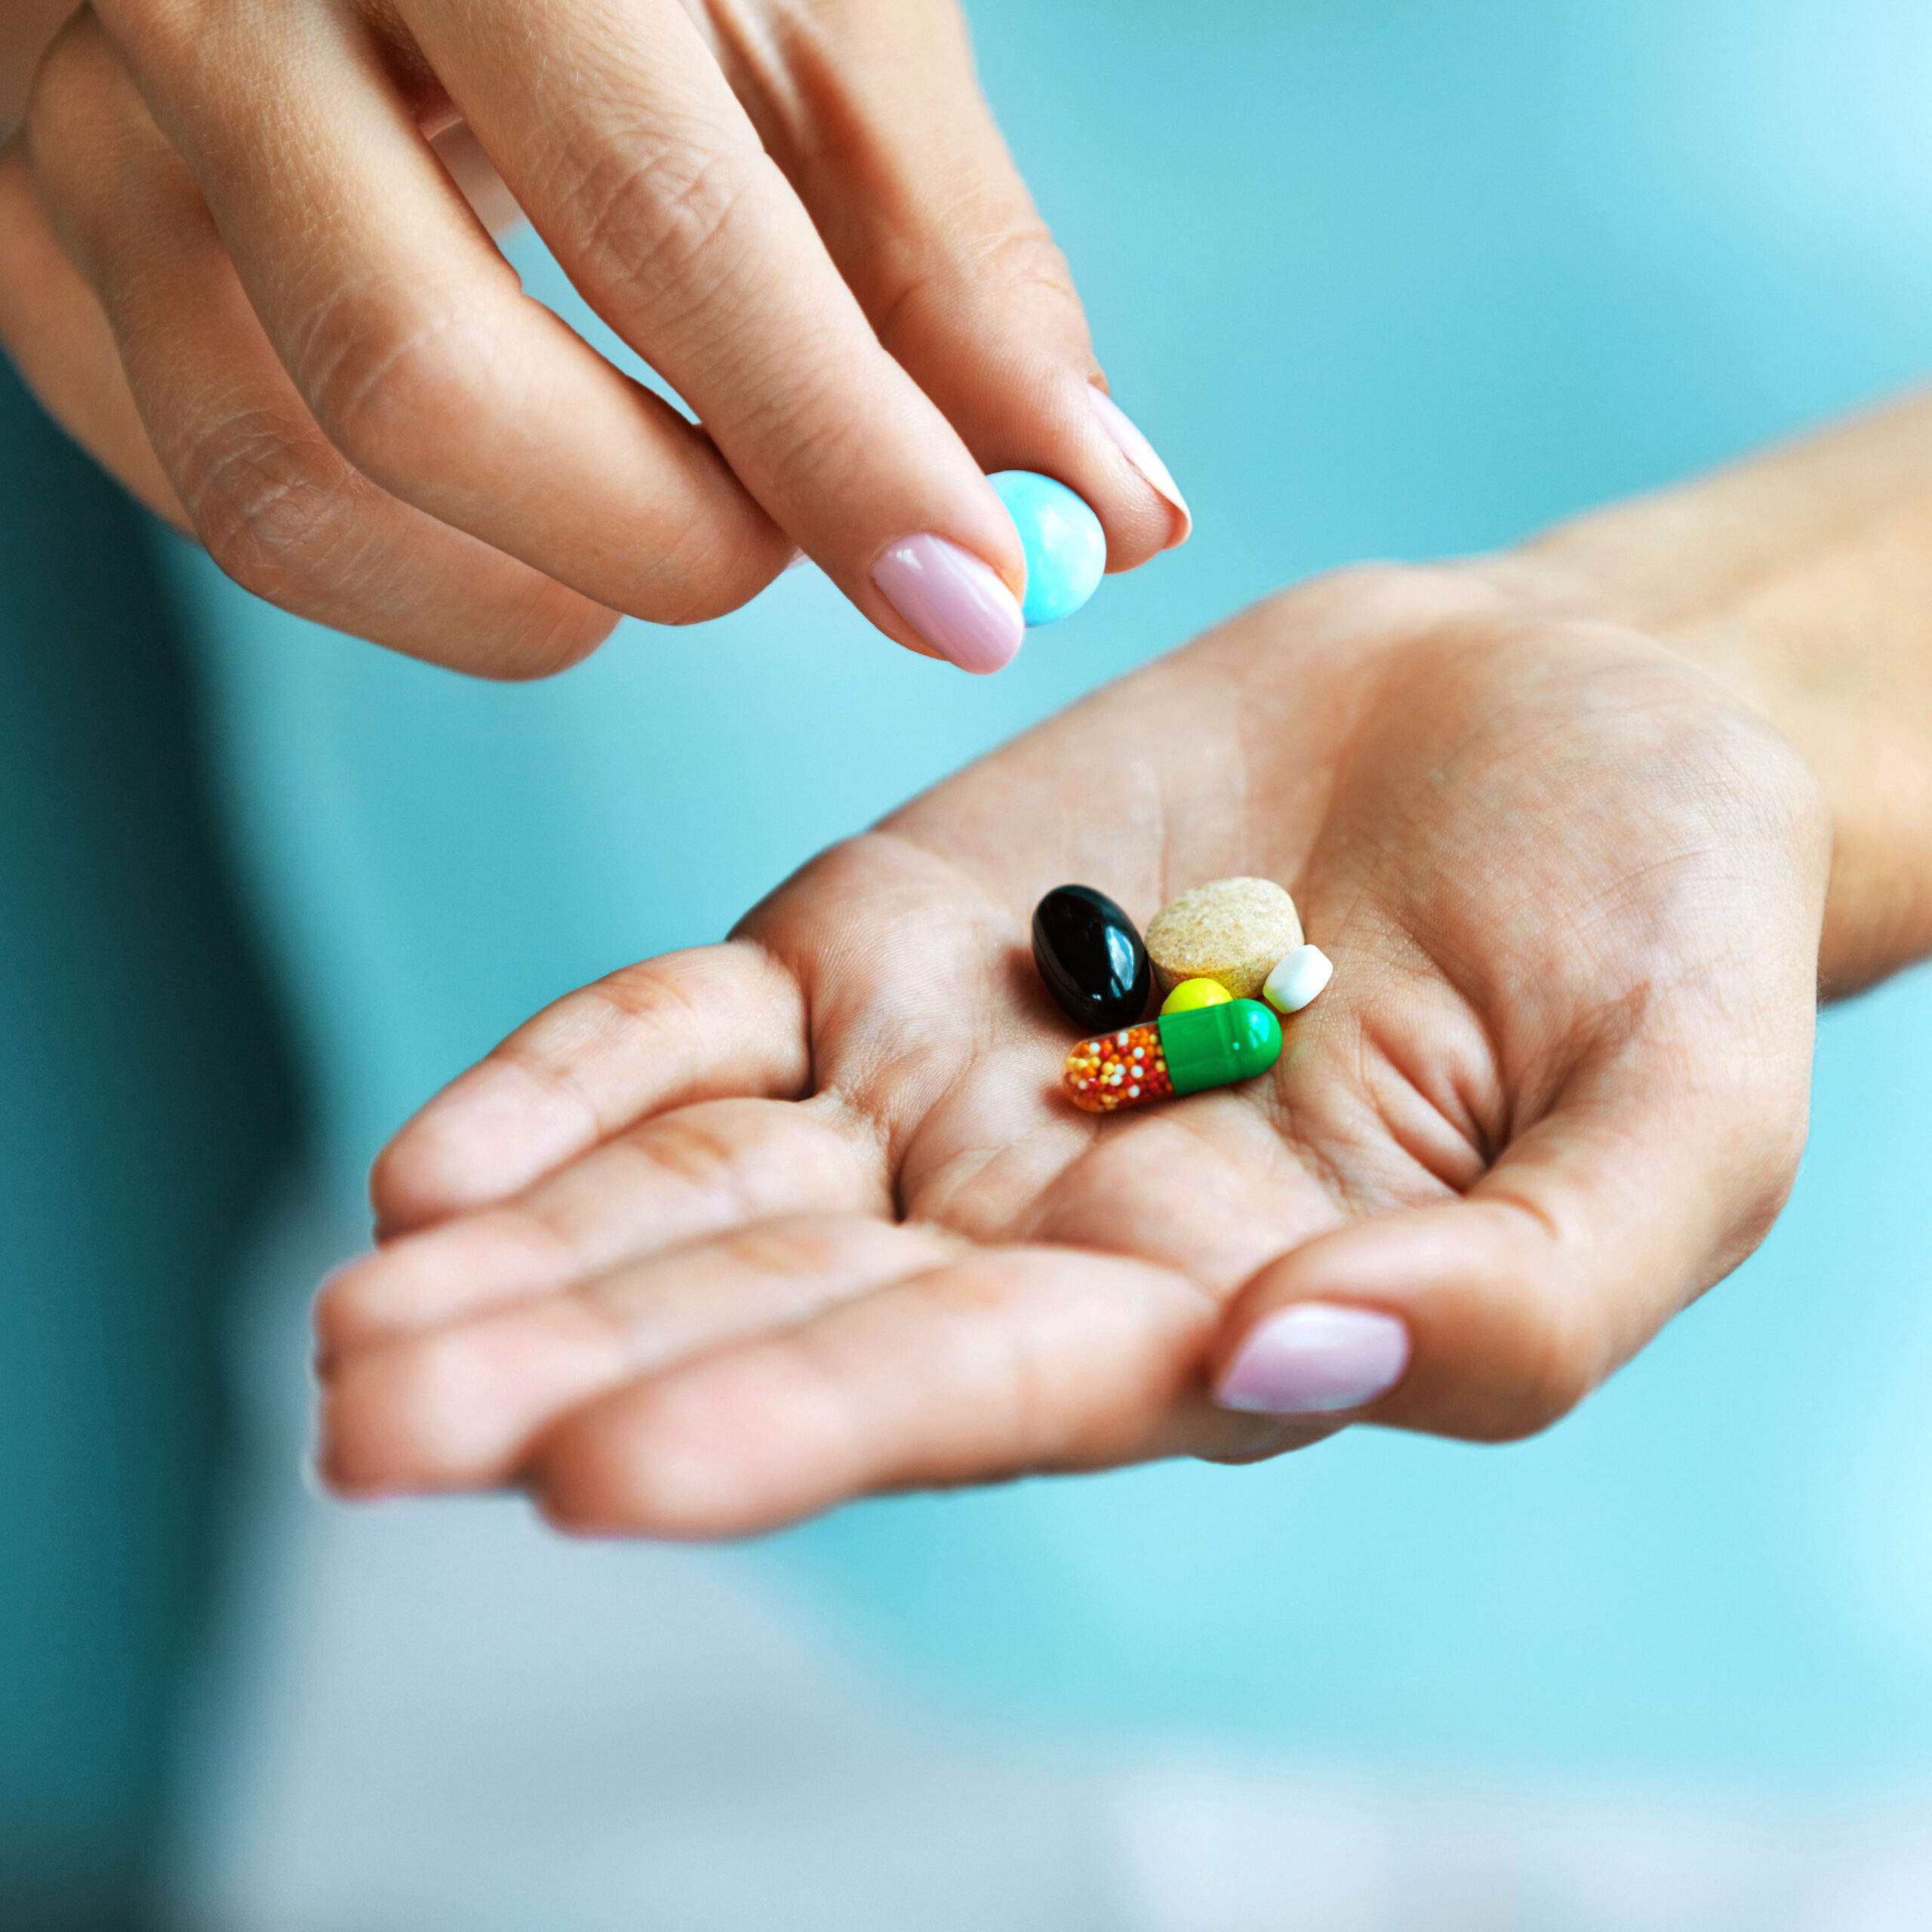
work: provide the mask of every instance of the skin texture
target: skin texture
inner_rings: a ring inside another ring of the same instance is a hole
[[[0,13],[0,130],[11,131],[23,112],[31,79],[47,45],[73,9],[72,0],[14,0]]]
[[[1652,636],[1527,584],[1531,565],[1351,572],[1292,591],[1069,712],[811,865],[749,914],[728,943],[639,964],[551,1008],[424,1110],[386,1154],[374,1180],[385,1245],[335,1279],[320,1303],[325,1471],[345,1494],[528,1484],[553,1521],[573,1530],[706,1537],[759,1530],[865,1492],[1186,1454],[1235,1461],[1269,1455],[1355,1419],[1487,1441],[1522,1435],[1561,1415],[1761,1240],[1784,1198],[1801,1146],[1832,829],[1823,792],[1792,746],[1712,676]],[[1076,1113],[1056,1091],[1069,1031],[1031,968],[1026,921],[1041,892],[1067,878],[1099,879],[1142,920],[1176,890],[1235,872],[1285,882],[1337,972],[1265,1080],[1106,1120]],[[1210,1390],[1241,1336],[1269,1309],[1312,1299],[1395,1312],[1411,1337],[1407,1372],[1380,1400],[1315,1425],[1220,1409]]]
[[[1183,538],[1186,519],[1129,463],[1088,401],[1102,377],[1066,266],[1030,202],[978,93],[963,23],[948,0],[100,0],[72,14],[38,63],[23,122],[0,155],[0,336],[49,411],[153,509],[198,535],[229,574],[271,601],[399,649],[485,675],[543,675],[594,649],[622,612],[669,623],[715,617],[754,596],[802,546],[878,626],[911,649],[928,648],[871,581],[881,552],[919,532],[959,544],[1021,592],[1024,556],[983,472],[1021,467],[1060,477],[1097,509],[1116,571]],[[521,290],[490,232],[525,211],[586,299],[691,404],[701,427],[614,369]],[[37,13],[9,30],[0,80],[12,85],[51,21]]]

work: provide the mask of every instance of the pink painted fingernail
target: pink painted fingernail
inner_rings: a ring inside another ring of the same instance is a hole
[[[1011,660],[1023,640],[1025,628],[1020,605],[992,568],[960,546],[935,534],[921,533],[903,539],[888,548],[872,568],[872,580],[923,641],[958,667],[978,675],[996,672]]]
[[[1294,1305],[1266,1318],[1251,1333],[1220,1380],[1214,1399],[1223,1407],[1238,1411],[1283,1415],[1316,1414],[1346,1410],[1367,1403],[1394,1385],[1407,1367],[1410,1344],[1406,1326],[1395,1317],[1363,1309],[1312,1302]]]
[[[1143,433],[1104,391],[1091,385],[1086,392],[1099,420],[1136,469],[1180,515],[1181,525],[1170,547],[1186,542],[1192,530],[1192,515],[1169,470]]]

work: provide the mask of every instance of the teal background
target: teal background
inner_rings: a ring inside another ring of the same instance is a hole
[[[256,605],[171,539],[159,542],[172,617],[157,610],[126,512],[8,392],[5,448],[5,1041],[0,1210],[12,1235],[0,1309],[0,1441],[17,1478],[0,1503],[0,1826],[76,1890],[75,1844],[138,1860],[214,1468],[211,1280],[261,1171],[285,1143],[288,1089],[210,848],[167,625],[191,645],[212,792],[309,1093],[314,1158],[345,1200],[383,1139],[420,1100],[543,1001],[631,958],[710,937],[812,850],[1087,689],[1294,577],[1365,555],[1416,556],[1501,543],[1586,503],[1677,477],[1915,378],[1932,343],[1932,18],[1894,0],[1634,0],[1604,10],[1509,0],[981,1],[972,8],[989,90],[1081,282],[1115,394],[1171,463],[1197,515],[1195,538],[1029,642],[1011,672],[974,681],[892,650],[804,571],[741,614],[693,632],[629,626],[588,665],[538,688],[468,684]],[[1923,1779],[1932,1747],[1932,1426],[1924,1414],[1931,984],[1910,978],[1824,1023],[1814,1143],[1794,1206],[1766,1251],[1570,1423],[1502,1452],[1363,1434],[1257,1471],[1162,1469],[863,1506],[734,1556],[918,1682],[976,1710],[1074,1733],[1198,1737],[1362,1758],[1811,1785]],[[601,339],[527,234],[512,249],[528,285]]]

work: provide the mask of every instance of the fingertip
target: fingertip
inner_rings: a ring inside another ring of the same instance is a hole
[[[1105,541],[1105,571],[1112,575],[1131,571],[1186,539],[1192,521],[1170,473],[1142,434],[1088,376],[1055,364],[1027,381],[999,372],[1010,392],[1006,407],[961,410],[958,426],[995,483],[1013,473],[1048,478],[1073,492],[1097,520]],[[1016,587],[1023,600],[1027,589],[1023,580]]]
[[[822,1508],[839,1494],[850,1473],[851,1440],[827,1390],[775,1349],[754,1348],[715,1358],[617,1395],[568,1422],[544,1447],[537,1488],[546,1518],[572,1534],[644,1534],[681,1540],[751,1535],[779,1527]]]
[[[315,1441],[306,1464],[312,1480],[326,1494],[343,1502],[372,1502],[403,1494],[403,1486],[389,1478],[380,1457],[360,1434],[354,1400],[346,1400],[338,1380],[332,1377],[322,1383],[317,1408]]]
[[[987,675],[1003,668],[1017,655],[1024,640],[1025,623],[1020,603],[1002,574],[959,544],[933,533],[917,533],[888,546],[871,567],[871,582],[918,639],[939,657],[974,675]]]
[[[313,1313],[319,1358],[325,1366],[352,1352],[521,1300],[552,1292],[576,1278],[579,1263],[566,1242],[534,1217],[506,1211],[478,1214],[405,1235],[331,1275],[324,1284]]]
[[[558,584],[546,581],[536,586],[537,620],[528,629],[474,660],[460,642],[453,642],[448,654],[424,654],[454,668],[500,682],[532,682],[557,675],[586,660],[606,641],[621,619],[621,614]]]
[[[1364,1407],[1397,1385],[1408,1364],[1411,1343],[1407,1325],[1400,1318],[1380,1310],[1308,1300],[1269,1312],[1250,1329],[1217,1379],[1214,1399],[1223,1407],[1249,1413],[1294,1417],[1324,1416]]]
[[[354,1345],[362,1323],[357,1305],[363,1272],[378,1257],[373,1249],[343,1262],[326,1274],[318,1284],[312,1300],[311,1320],[315,1343],[312,1365],[318,1377],[325,1380],[343,1351]]]
[[[329,1466],[351,1486],[429,1491],[494,1486],[508,1478],[537,1435],[555,1416],[606,1386],[619,1364],[611,1331],[565,1297],[491,1314],[361,1351],[346,1360],[325,1384],[323,1430]]]
[[[1466,1201],[1410,1210],[1321,1235],[1262,1269],[1230,1308],[1210,1383],[1221,1406],[1252,1413],[1363,1420],[1474,1441],[1506,1441],[1535,1434],[1565,1414],[1609,1372],[1600,1301],[1574,1275],[1561,1244],[1518,1211],[1492,1201]]]
[[[1159,549],[1177,547],[1187,540],[1193,529],[1191,511],[1168,469],[1147,437],[1098,383],[1084,386],[1084,398],[1096,420],[1137,479],[1159,500],[1168,522],[1167,534]]]
[[[559,1081],[541,1078],[515,1060],[494,1057],[468,1070],[426,1103],[380,1153],[370,1172],[370,1194],[381,1238],[388,1239],[509,1197],[568,1159],[596,1135],[597,1123],[585,1103]]]
[[[382,1390],[372,1390],[369,1364],[361,1361],[331,1373],[324,1382],[319,1404],[314,1466],[318,1476],[331,1493],[346,1500],[370,1499],[398,1493],[408,1484],[399,1472],[415,1460],[398,1444],[395,1418],[383,1411]]]

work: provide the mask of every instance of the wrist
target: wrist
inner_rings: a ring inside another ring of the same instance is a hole
[[[1820,958],[1820,995],[1829,998],[1854,992],[1932,951],[1932,667],[1916,614],[1932,611],[1932,500],[1893,512],[1896,528],[1864,529],[1842,555],[1807,558],[1787,571],[1741,571],[1730,578],[1691,545],[1703,532],[1675,523],[1670,499],[1570,525],[1470,566],[1492,588],[1561,620],[1603,623],[1641,633],[1709,676],[1793,746],[1817,782],[1831,814],[1833,857]],[[1684,558],[1681,575],[1672,575],[1672,552]],[[1902,580],[1922,578],[1922,595]]]

